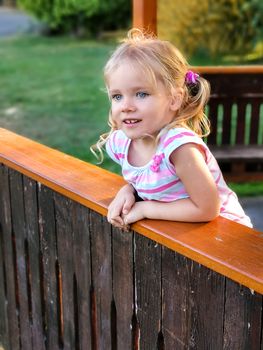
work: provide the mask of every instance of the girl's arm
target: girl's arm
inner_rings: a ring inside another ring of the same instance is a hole
[[[126,184],[119,190],[114,199],[109,206],[108,211],[107,217],[108,221],[109,222],[113,225],[120,228],[125,228],[125,225],[123,220],[123,216],[128,214],[135,202],[135,192],[133,186],[129,184]]]
[[[189,195],[189,198],[179,200],[172,202],[146,201],[136,203],[124,219],[125,223],[130,224],[141,219],[146,218],[167,220],[191,222],[200,222],[209,221],[217,217],[220,211],[220,202],[216,184],[205,162],[204,156],[196,144],[185,144],[180,147],[171,154],[171,161],[174,165],[178,176],[184,184],[186,191]]]

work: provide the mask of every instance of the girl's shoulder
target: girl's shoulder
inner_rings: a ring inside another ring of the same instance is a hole
[[[108,137],[106,144],[106,151],[111,158],[115,161],[119,163],[125,158],[125,154],[127,150],[130,141],[124,133],[120,130],[114,130]]]
[[[178,128],[174,128],[170,129],[161,137],[160,142],[162,148],[167,155],[168,155],[176,149],[184,144],[190,143],[194,143],[200,145],[201,145],[205,148],[207,147],[206,146],[201,137],[199,136],[193,131],[187,128],[181,127],[176,127]]]

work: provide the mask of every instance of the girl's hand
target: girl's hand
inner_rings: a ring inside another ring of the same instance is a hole
[[[127,230],[127,226],[124,222],[123,217],[129,213],[135,202],[134,188],[129,184],[127,184],[119,190],[119,191],[109,206],[108,211],[107,217],[109,224],[110,222],[113,226]]]
[[[125,225],[129,225],[145,218],[144,209],[147,204],[147,202],[143,202],[143,201],[141,202],[136,202],[128,213],[128,214],[123,216],[123,220]]]

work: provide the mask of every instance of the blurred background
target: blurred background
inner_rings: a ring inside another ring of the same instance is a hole
[[[52,0],[0,0],[0,75],[1,79],[0,96],[0,127],[6,128],[81,159],[96,164],[96,160],[89,150],[90,146],[96,142],[100,134],[108,130],[107,123],[109,103],[104,88],[102,72],[104,64],[117,43],[132,25],[132,1],[126,0]],[[263,64],[263,0],[183,0],[158,0],[158,34],[161,38],[170,40],[186,55],[191,65],[238,65]],[[230,184],[241,196],[263,194],[263,184],[257,183],[239,184]],[[118,167],[107,159],[101,166],[118,173]]]

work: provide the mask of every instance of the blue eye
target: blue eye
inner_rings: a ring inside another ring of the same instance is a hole
[[[115,94],[111,96],[112,99],[116,101],[120,101],[122,97],[122,95],[120,94]]]
[[[145,92],[137,92],[136,95],[138,97],[142,99],[143,99],[148,96],[149,96],[149,94]]]

